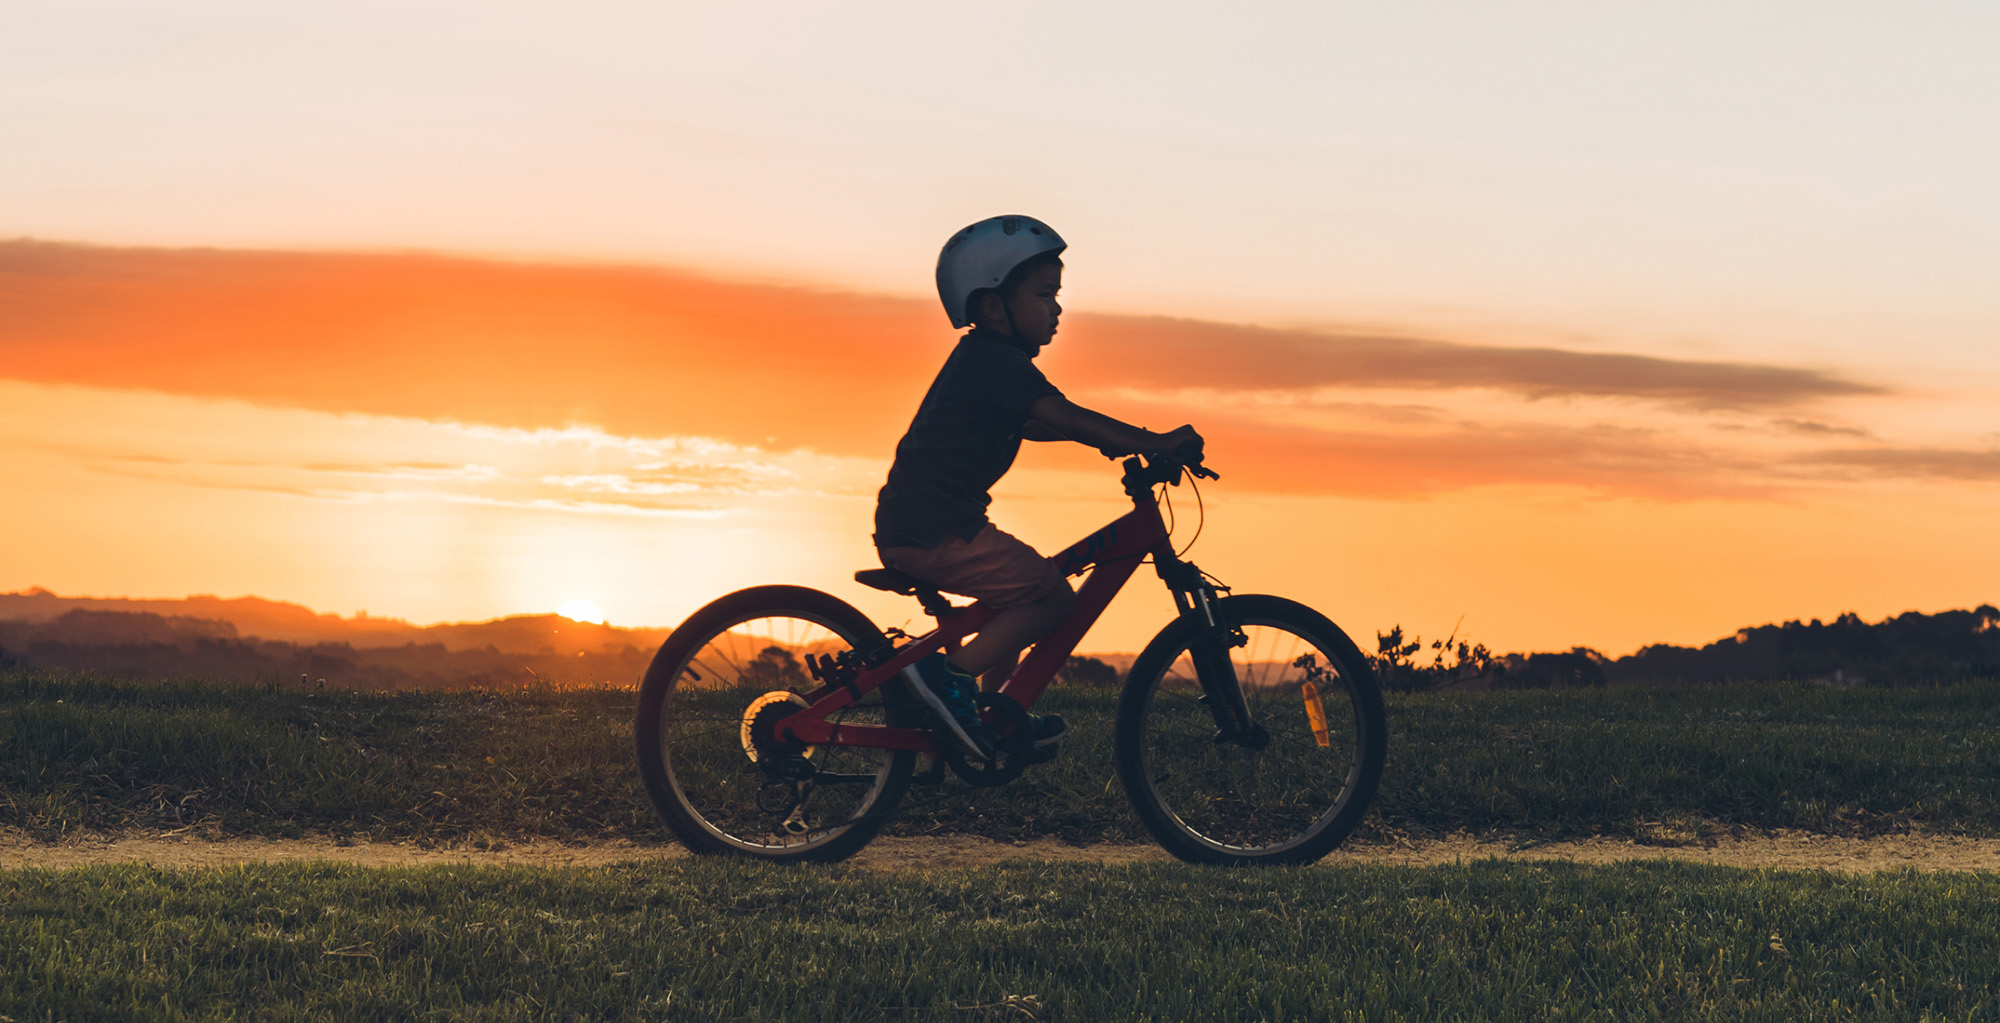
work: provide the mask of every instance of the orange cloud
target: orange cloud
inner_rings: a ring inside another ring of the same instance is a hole
[[[798,450],[886,459],[952,338],[932,302],[725,280],[659,269],[506,263],[427,255],[125,249],[20,241],[0,245],[0,374],[13,379],[244,399],[260,404],[538,429],[586,423],[626,437],[702,437],[769,450]],[[1105,405],[1114,414],[1154,411],[1156,426],[1196,415],[1237,483],[1287,493],[1394,495],[1499,483],[1575,485],[1657,497],[1763,492],[1753,457],[1633,422],[1479,421],[1429,406],[1335,402],[1319,392],[1335,389],[1486,390],[1521,399],[1635,399],[1678,415],[1786,411],[1778,430],[1799,437],[1855,432],[1792,413],[1814,403],[1885,393],[1886,389],[1809,369],[1288,330],[1159,318],[1072,316],[1045,360],[1055,381],[1080,396],[1112,391],[1140,398]],[[1877,452],[1829,452],[1820,462],[1887,474],[1979,472],[1979,454],[1964,464]],[[1301,396],[1308,411],[1346,410],[1344,427],[1284,418],[1257,403],[1272,396]],[[611,495],[662,483],[577,478],[567,488]],[[1193,389],[1196,397],[1153,405],[1144,395]]]
[[[1228,413],[1203,412],[1202,428],[1227,443],[1209,448],[1227,455],[1217,462],[1231,486],[1285,493],[1388,497],[1406,497],[1475,486],[1524,484],[1590,488],[1662,499],[1765,496],[1775,489],[1758,461],[1742,452],[1705,445],[1670,431],[1612,425],[1563,426],[1534,423],[1485,423],[1439,419],[1416,433],[1400,429],[1304,429]],[[1169,409],[1162,407],[1151,421],[1164,422]]]
[[[1108,317],[1088,319],[1090,344],[1074,357],[1076,367],[1090,378],[1116,380],[1133,387],[1209,387],[1244,390],[1281,390],[1336,386],[1416,389],[1487,388],[1534,398],[1577,396],[1642,398],[1709,409],[1748,409],[1789,406],[1822,399],[1887,394],[1886,388],[1842,379],[1815,370],[1741,363],[1676,360],[1637,355],[1579,352],[1552,348],[1483,346],[1418,338],[1287,330],[1156,317]]]
[[[0,245],[0,373],[16,379],[246,399],[258,403],[534,428],[587,422],[619,434],[715,436],[737,442],[849,452],[889,450],[936,363],[941,333],[919,302],[769,285],[730,283],[659,270],[512,264],[426,256],[118,249],[17,242]]]

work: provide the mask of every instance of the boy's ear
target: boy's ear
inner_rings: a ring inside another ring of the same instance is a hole
[[[974,295],[971,304],[971,319],[978,325],[998,329],[1007,326],[1008,316],[1005,302],[997,290],[984,289]]]

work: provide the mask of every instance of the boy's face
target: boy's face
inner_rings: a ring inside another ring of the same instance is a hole
[[[1048,345],[1056,331],[1061,309],[1057,296],[1061,286],[1062,265],[1049,262],[1036,268],[1023,277],[1014,291],[1005,300],[1007,314],[1014,336],[1037,345]]]

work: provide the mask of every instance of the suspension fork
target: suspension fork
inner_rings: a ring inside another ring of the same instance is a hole
[[[1181,560],[1169,549],[1155,553],[1156,569],[1174,596],[1180,617],[1193,625],[1195,634],[1187,650],[1204,694],[1201,701],[1208,709],[1218,729],[1213,741],[1261,749],[1270,741],[1268,731],[1253,718],[1229,652],[1248,643],[1238,622],[1230,620],[1220,600],[1229,590],[1211,581],[1194,564]]]

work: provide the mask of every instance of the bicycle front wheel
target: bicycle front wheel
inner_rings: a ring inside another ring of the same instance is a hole
[[[805,664],[807,656],[874,650],[884,636],[859,610],[827,593],[793,586],[764,586],[731,593],[696,612],[671,634],[651,663],[641,686],[635,729],[638,764],[646,792],[663,822],[690,851],[785,861],[831,861],[853,854],[879,831],[908,788],[915,754],[828,744],[808,747],[776,741],[773,724],[803,704],[802,695],[816,687]],[[889,685],[834,716],[836,723],[904,725],[904,708],[886,703]]]
[[[1221,742],[1189,647],[1210,631],[1183,618],[1165,628],[1136,659],[1120,698],[1116,730],[1116,762],[1123,788],[1145,826],[1168,851],[1187,861],[1239,865],[1313,862],[1338,846],[1359,823],[1378,785],[1386,754],[1386,723],[1380,693],[1365,659],[1340,629],[1307,606],[1275,596],[1249,595],[1228,597],[1216,604],[1217,619],[1238,622],[1250,642],[1228,652],[1252,719],[1269,733],[1267,744]]]

